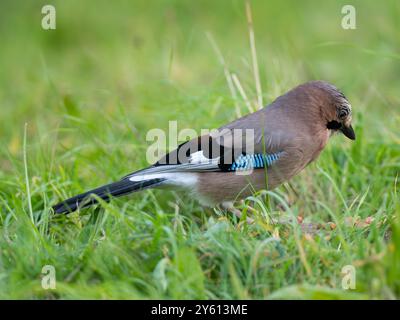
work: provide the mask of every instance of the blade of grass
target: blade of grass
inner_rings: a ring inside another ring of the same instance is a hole
[[[29,213],[32,224],[34,224],[33,210],[32,208],[31,195],[30,188],[28,171],[27,160],[27,153],[26,149],[27,137],[27,129],[28,125],[29,124],[25,123],[24,130],[23,149],[23,158],[24,166],[25,180],[27,197]]]
[[[256,89],[257,94],[258,108],[260,110],[263,106],[263,102],[261,84],[260,79],[258,62],[257,57],[257,53],[255,43],[255,39],[252,15],[250,3],[248,0],[246,2],[246,13],[248,24],[249,38],[251,51],[252,61],[253,72]]]

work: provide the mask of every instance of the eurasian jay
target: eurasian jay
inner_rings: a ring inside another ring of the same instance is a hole
[[[290,179],[318,157],[332,135],[340,131],[351,140],[355,140],[355,134],[351,125],[352,117],[350,104],[344,95],[335,86],[323,81],[313,81],[298,86],[278,98],[268,106],[234,121],[211,133],[186,142],[151,166],[127,175],[119,181],[94,189],[61,202],[53,207],[55,213],[66,213],[98,203],[95,196],[109,202],[112,197],[118,197],[149,188],[166,187],[180,187],[191,192],[202,204],[212,206],[245,198],[255,191],[265,189],[273,189]]]

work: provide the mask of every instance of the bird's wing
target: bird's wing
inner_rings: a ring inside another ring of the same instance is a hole
[[[222,127],[218,130],[223,137],[223,144],[228,147],[233,145],[236,148],[241,147],[246,149],[249,153],[253,152],[258,153],[266,152],[271,153],[282,151],[287,147],[294,144],[298,136],[298,132],[293,125],[293,119],[286,114],[282,108],[273,103],[269,106],[234,121]],[[246,144],[241,146],[241,142]]]
[[[267,113],[268,108],[251,114],[222,127],[212,134],[201,136],[181,144],[178,148],[167,154],[151,167],[135,172],[127,176],[128,178],[136,175],[181,172],[208,172],[212,171],[229,172],[241,170],[265,168],[278,163],[289,151],[297,156],[303,154],[297,150],[292,151],[295,147],[296,137],[290,129],[283,130],[282,123],[274,122],[276,116],[273,112]],[[283,126],[286,121],[283,119]]]

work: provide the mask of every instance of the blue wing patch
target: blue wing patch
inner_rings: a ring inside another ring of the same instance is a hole
[[[257,154],[245,155],[241,154],[233,163],[229,168],[228,171],[235,171],[244,170],[242,171],[253,169],[269,167],[278,160],[281,156],[283,152],[278,152],[271,154]]]

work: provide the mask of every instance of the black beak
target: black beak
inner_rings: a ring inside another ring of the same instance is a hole
[[[344,135],[348,138],[352,140],[355,140],[356,138],[354,130],[351,125],[347,126],[343,125],[342,126],[340,129]]]

